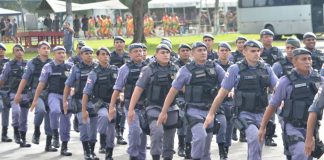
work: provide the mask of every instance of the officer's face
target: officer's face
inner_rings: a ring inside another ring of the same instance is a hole
[[[261,42],[265,45],[271,45],[273,41],[273,36],[271,35],[263,35],[261,38]]]
[[[39,54],[44,56],[48,56],[50,52],[50,47],[46,45],[42,45],[39,49],[38,47],[38,52]]]
[[[244,43],[247,41],[243,40],[239,40],[236,42],[237,50],[242,51],[244,48]]]
[[[203,41],[207,47],[208,49],[212,49],[212,48],[214,41],[210,38],[204,38]]]
[[[309,38],[307,38],[303,40],[303,42],[306,48],[310,49],[314,49],[316,44],[316,39],[311,37]]]
[[[110,58],[109,53],[106,52],[102,50],[101,49],[98,55],[97,54],[97,58],[100,64],[101,63],[107,64],[109,62]]]
[[[64,61],[65,59],[66,54],[63,50],[59,50],[54,52],[55,53],[54,56],[55,60],[60,61]]]
[[[253,63],[255,63],[259,61],[261,52],[260,48],[256,47],[252,47],[246,46],[243,51],[243,53],[247,61],[249,61]]]
[[[292,50],[293,51],[295,48],[296,50],[296,47],[290,44],[286,44],[286,50],[287,56],[288,58],[292,58],[293,56]]]
[[[5,54],[5,50],[1,48],[0,49],[0,56],[4,56]]]
[[[141,48],[134,48],[136,49],[132,49],[130,53],[129,54],[129,55],[132,61],[133,60],[134,62],[138,62],[137,63],[142,61],[143,59],[143,49]]]
[[[92,62],[93,57],[92,59],[93,52],[89,51],[81,53],[81,57],[82,61],[86,62],[84,63],[88,63]]]
[[[220,60],[227,60],[230,53],[230,50],[224,47],[219,47],[217,54]]]
[[[304,73],[309,71],[311,69],[312,65],[312,60],[311,55],[305,54],[301,54],[303,55],[299,55],[293,58],[293,64],[295,68],[299,71]]]
[[[180,57],[180,59],[184,60],[188,60],[190,58],[191,50],[187,48],[180,48],[179,53],[178,53]]]
[[[143,60],[145,60],[147,56],[147,49],[145,48],[143,48],[143,57],[142,55]]]
[[[123,50],[125,47],[125,42],[124,42],[120,40],[115,40],[114,45],[115,49],[118,50]]]
[[[13,51],[15,58],[20,59],[22,59],[24,55],[24,51],[20,48],[19,47],[15,47],[14,46]]]
[[[204,47],[198,47],[194,49],[193,48],[192,53],[193,57],[196,62],[203,62],[207,60],[207,49]]]
[[[156,52],[155,56],[156,60],[160,63],[162,64],[166,64],[169,63],[170,59],[170,51],[169,51],[165,49],[160,49]]]

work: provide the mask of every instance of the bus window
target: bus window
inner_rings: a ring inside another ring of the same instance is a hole
[[[241,1],[241,4],[242,8],[251,7],[255,6],[254,5],[254,0],[243,0],[245,1]]]
[[[255,2],[255,6],[258,7],[262,7],[266,5],[266,0],[258,0],[256,1]]]

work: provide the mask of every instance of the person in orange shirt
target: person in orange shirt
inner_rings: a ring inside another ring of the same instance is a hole
[[[104,39],[105,36],[107,36],[107,30],[106,26],[108,22],[107,23],[107,19],[105,15],[103,15],[102,22],[100,25],[100,31],[102,39]]]
[[[110,16],[107,16],[107,20],[106,27],[107,31],[106,29],[106,33],[109,39],[110,38],[113,36],[113,30],[112,32],[113,28],[113,24],[111,19]]]
[[[101,37],[102,35],[101,29],[103,20],[102,17],[101,18],[98,14],[97,16],[97,26],[95,26],[99,28],[96,30],[96,32],[98,37]]]
[[[131,15],[127,15],[126,17],[126,21],[127,33],[127,37],[130,37],[134,35],[134,31],[133,18]]]
[[[177,34],[178,32],[179,27],[180,23],[179,25],[179,18],[178,17],[174,12],[171,19],[171,27],[172,31],[171,31],[173,35]]]
[[[88,35],[88,39],[92,38],[90,37],[92,36],[96,36],[96,33],[95,20],[92,16],[90,16],[88,24],[89,24],[89,28],[88,32],[89,34]]]
[[[154,36],[154,21],[152,17],[150,16],[148,16],[149,30],[151,32],[149,32],[151,36]]]
[[[149,18],[147,14],[145,14],[144,19],[144,33],[145,37],[149,36],[150,34],[150,29]]]
[[[163,26],[164,36],[168,36],[169,34],[169,24],[170,22],[169,17],[167,13],[166,12],[162,18],[162,22]]]
[[[117,33],[119,36],[123,36],[122,35],[123,19],[122,18],[119,14],[116,19],[116,27]]]

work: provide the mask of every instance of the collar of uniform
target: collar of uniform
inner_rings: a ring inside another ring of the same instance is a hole
[[[305,76],[301,74],[300,73],[299,71],[294,68],[291,70],[294,71],[299,78],[303,78],[308,79],[313,71],[313,69],[310,69],[308,74]]]
[[[55,66],[62,65],[64,64],[64,62],[62,63],[58,63],[55,59],[53,62]]]
[[[89,67],[93,65],[93,62],[89,63],[91,64],[85,64],[82,60],[81,64],[85,66]]]
[[[110,66],[108,62],[108,65],[105,67],[103,67],[103,66],[99,64],[98,67],[102,70],[108,69]]]
[[[126,53],[127,52],[123,51],[123,54],[118,54],[115,49],[111,54],[112,55],[123,57]]]

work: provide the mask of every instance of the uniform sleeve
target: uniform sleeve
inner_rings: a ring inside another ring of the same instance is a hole
[[[279,107],[284,99],[288,98],[288,94],[290,94],[292,89],[291,85],[289,85],[289,81],[287,77],[285,76],[284,76],[280,78],[276,87],[275,88],[273,95],[272,94],[271,98],[269,102],[269,105],[273,107]],[[290,90],[290,93],[287,92],[289,92]]]
[[[9,74],[11,70],[11,68],[9,62],[6,62],[4,66],[3,70],[0,76],[0,80],[5,81],[7,81]]]
[[[324,62],[320,71],[320,75],[323,77],[324,77]]]
[[[280,59],[283,59],[284,57],[282,52],[281,49],[278,48],[278,55]]]
[[[70,86],[68,87],[73,87],[73,85],[76,80],[77,70],[78,70],[76,66],[73,66],[71,69],[70,73],[66,81],[65,80],[65,85]]]
[[[177,73],[175,78],[172,83],[172,87],[173,87],[178,90],[181,90],[185,84],[188,84],[190,80],[192,75],[190,73],[186,67],[184,66],[182,66]]]
[[[238,66],[235,64],[231,66],[230,66],[225,74],[221,84],[221,87],[229,91],[235,86],[235,84],[239,70]]]
[[[22,77],[22,79],[28,80],[33,72],[34,71],[34,67],[35,67],[32,62],[33,61],[29,61],[26,66],[25,69],[24,73]]]
[[[278,79],[278,78],[275,74],[270,66],[267,66],[267,70],[269,74],[270,78],[270,88],[274,88],[276,86]]]
[[[42,68],[41,74],[39,78],[39,82],[42,82],[47,83],[48,78],[52,71],[51,68],[51,66],[47,64]]]
[[[152,72],[152,71],[149,66],[147,66],[143,68],[139,76],[139,78],[136,83],[136,86],[140,87],[144,89],[145,89],[148,84],[149,83]]]
[[[97,79],[97,76],[95,72],[93,71],[91,71],[88,76],[86,84],[83,90],[83,93],[89,95],[91,95],[94,87],[94,85]]]
[[[217,77],[219,85],[221,85],[222,80],[224,79],[225,73],[224,69],[219,65],[217,63],[215,66],[215,70],[217,74]]]
[[[124,64],[120,69],[119,69],[117,78],[115,84],[113,88],[115,90],[122,91],[122,90],[124,87],[126,83],[129,72],[129,67],[128,69],[127,65]]]
[[[281,77],[282,73],[283,75],[282,71],[283,73],[282,67],[279,62],[277,62],[273,64],[272,69],[275,74],[277,77]]]
[[[318,92],[315,96],[313,102],[308,111],[311,112],[321,113],[322,109],[323,111],[324,103],[324,92],[322,91],[324,86],[323,84],[319,89]]]

